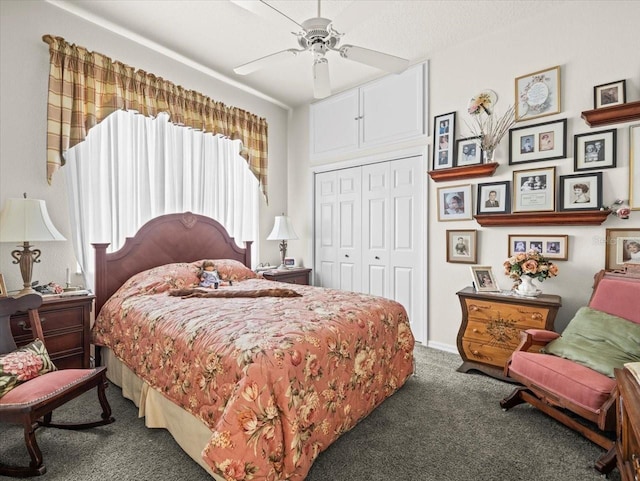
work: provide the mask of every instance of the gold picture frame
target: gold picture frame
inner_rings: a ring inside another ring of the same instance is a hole
[[[0,298],[8,297],[6,286],[4,279],[4,277],[0,272]]]
[[[500,292],[500,289],[493,274],[491,266],[481,266],[478,265],[470,267],[473,279],[473,285],[477,292]]]
[[[605,269],[610,270],[623,269],[625,264],[629,264],[640,265],[640,234],[640,229],[606,229],[606,250]],[[638,249],[636,252],[631,252],[630,249],[633,245],[633,250]]]
[[[516,108],[515,115],[516,121],[529,120],[535,118],[556,114],[561,112],[561,99],[560,66],[557,66],[542,70],[515,78],[515,102]]]
[[[469,229],[464,229],[460,230],[446,230],[446,237],[447,246],[446,253],[446,261],[450,263],[466,263],[473,264],[477,263],[477,230]]]

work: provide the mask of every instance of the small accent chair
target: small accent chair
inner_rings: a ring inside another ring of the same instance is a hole
[[[43,426],[67,429],[83,429],[108,424],[114,421],[105,393],[107,384],[105,367],[86,369],[72,369],[56,370],[48,357],[44,344],[44,338],[37,308],[42,304],[42,297],[38,294],[29,294],[16,298],[10,297],[0,298],[0,355],[17,353],[14,360],[3,355],[4,365],[0,360],[0,375],[4,376],[0,389],[4,388],[5,394],[0,397],[0,423],[23,424],[26,447],[31,459],[29,466],[11,466],[0,463],[0,475],[19,477],[27,477],[41,475],[46,472],[42,454],[36,441],[35,432],[38,427]],[[52,423],[52,411],[59,407],[97,386],[97,392],[102,411],[101,420],[81,424],[59,423]],[[10,325],[10,316],[14,313],[28,311],[30,325],[35,341],[28,346],[35,346],[32,351],[26,352],[30,347],[15,350]],[[10,378],[11,372],[16,370],[19,365],[31,365],[30,375],[19,374],[17,378]],[[24,382],[15,381],[17,380],[32,377]]]
[[[504,374],[522,384],[499,403],[504,410],[525,402],[529,403],[601,447],[607,451],[595,462],[595,468],[602,473],[609,473],[615,466],[615,448],[613,438],[615,434],[617,385],[615,380],[574,361],[553,355],[528,350],[533,346],[542,347],[561,335],[555,332],[530,328],[521,334],[521,343],[505,365]],[[632,272],[624,273],[603,272],[596,273],[593,292],[588,307],[640,324],[640,276]],[[583,418],[587,423],[583,422],[578,418]]]

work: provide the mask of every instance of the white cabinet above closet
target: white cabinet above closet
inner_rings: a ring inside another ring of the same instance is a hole
[[[425,113],[426,85],[426,63],[413,66],[400,74],[392,74],[377,80],[317,102],[310,106],[310,156],[312,160],[331,158],[369,148],[396,143],[426,135]]]

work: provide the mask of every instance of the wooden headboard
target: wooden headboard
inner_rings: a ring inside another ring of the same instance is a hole
[[[151,220],[141,227],[134,237],[127,238],[122,248],[114,253],[106,253],[109,243],[94,243],[95,255],[95,276],[96,316],[105,303],[125,281],[135,274],[161,265],[178,262],[192,262],[203,259],[234,259],[251,268],[251,241],[245,242],[245,248],[239,247],[221,224],[213,219],[188,212],[161,216]]]

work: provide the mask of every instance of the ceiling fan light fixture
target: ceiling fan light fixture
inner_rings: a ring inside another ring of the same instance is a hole
[[[331,91],[329,75],[329,65],[327,59],[320,56],[316,56],[313,67],[314,85],[314,98],[321,99],[331,95]]]

